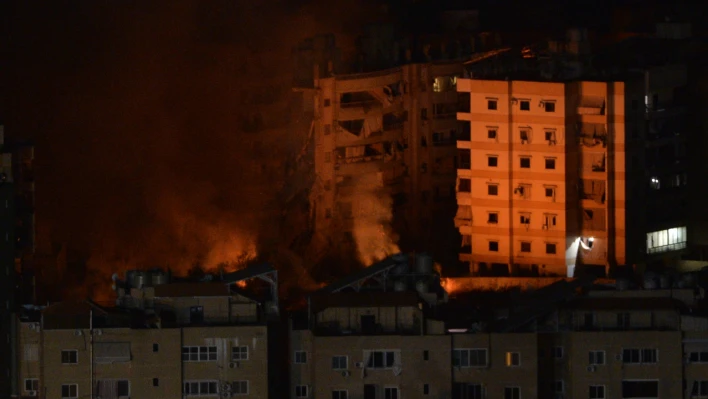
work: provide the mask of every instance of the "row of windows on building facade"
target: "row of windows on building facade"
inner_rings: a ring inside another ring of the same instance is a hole
[[[520,183],[513,189],[513,193],[521,199],[532,199],[533,185],[526,183]],[[557,186],[553,185],[543,185],[544,198],[547,200],[555,201],[556,198]],[[472,189],[472,183],[470,178],[460,178],[457,191],[464,193],[471,193]],[[499,195],[499,183],[490,182],[486,183],[487,189],[487,195],[495,197]]]
[[[183,346],[181,357],[182,361],[189,362],[218,361],[218,352],[216,346]],[[249,350],[248,346],[231,346],[230,361],[244,361],[249,360]],[[79,364],[78,350],[71,349],[61,351],[61,364]],[[159,352],[159,344],[153,344],[153,352]],[[33,348],[26,348],[25,353],[31,353],[36,352]],[[25,361],[38,361],[34,358],[27,359],[26,357]],[[35,344],[27,344],[31,346]]]

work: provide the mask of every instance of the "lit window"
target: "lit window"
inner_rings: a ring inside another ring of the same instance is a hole
[[[516,367],[520,366],[520,353],[518,352],[506,352],[505,361],[506,366],[511,367]]]
[[[670,229],[647,233],[647,253],[657,253],[677,250],[686,248],[687,236],[686,227],[676,227]]]

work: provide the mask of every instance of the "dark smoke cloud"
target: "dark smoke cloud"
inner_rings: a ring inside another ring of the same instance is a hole
[[[228,251],[248,251],[249,243],[277,228],[278,205],[274,187],[253,171],[254,162],[273,163],[270,151],[254,152],[250,145],[244,145],[243,117],[252,113],[250,90],[271,78],[273,91],[290,91],[291,49],[301,40],[316,33],[352,31],[369,16],[357,2],[286,3],[275,1],[91,1],[77,2],[15,2],[11,7],[9,84],[6,121],[6,134],[32,139],[36,142],[37,207],[38,227],[50,227],[52,240],[64,242],[90,256],[89,268],[129,264],[145,267],[231,256]],[[298,151],[302,137],[284,137],[281,143],[285,150]],[[278,110],[286,114],[292,109]]]

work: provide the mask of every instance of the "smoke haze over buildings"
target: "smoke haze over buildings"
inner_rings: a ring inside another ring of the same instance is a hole
[[[320,32],[341,32],[363,20],[352,3],[320,8],[333,15],[323,15],[315,3],[295,5],[273,2],[195,1],[17,3],[13,4],[10,30],[11,54],[7,133],[36,141],[37,209],[39,232],[50,230],[51,241],[66,242],[87,256],[89,269],[167,266],[184,270],[197,261],[209,267],[255,256],[262,236],[277,234],[279,211],[276,194],[279,177],[256,167],[274,161],[272,151],[243,144],[258,134],[243,127],[255,119],[266,128],[283,128],[298,110],[289,100],[292,67],[291,50],[300,40]],[[284,137],[280,146],[286,150],[298,151],[305,137]],[[251,104],[261,102],[277,112],[257,114]],[[270,105],[268,95],[277,99]]]

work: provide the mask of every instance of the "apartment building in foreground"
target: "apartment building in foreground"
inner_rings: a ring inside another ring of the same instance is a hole
[[[619,286],[595,285],[591,279],[568,279],[524,295],[507,305],[495,306],[493,301],[484,301],[490,313],[485,315],[462,297],[449,298],[436,287],[434,275],[428,275],[425,256],[420,263],[403,258],[389,258],[322,290],[309,299],[308,313],[291,316],[290,341],[290,398],[378,399],[425,398],[476,399],[481,398],[523,399],[544,397],[608,399],[613,398],[693,398],[705,396],[708,383],[708,318],[697,315],[702,295],[696,296],[694,289],[630,290]]]
[[[271,384],[276,384],[271,375],[277,368],[269,369],[269,323],[277,311],[277,296],[271,296],[265,300],[255,299],[236,287],[258,285],[253,281],[264,281],[266,287],[277,282],[276,272],[269,266],[263,265],[224,275],[222,279],[195,281],[171,281],[165,272],[128,272],[125,281],[116,280],[119,307],[106,308],[89,301],[56,303],[43,309],[28,308],[21,320],[19,328],[19,381],[22,397],[51,398],[102,398],[107,399],[153,397],[222,397],[245,396],[266,398],[272,395]]]

